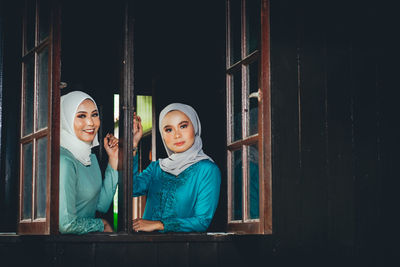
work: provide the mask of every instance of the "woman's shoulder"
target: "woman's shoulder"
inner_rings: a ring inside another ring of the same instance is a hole
[[[70,164],[77,165],[79,162],[72,153],[67,149],[63,147],[60,147],[60,164],[64,164],[68,163]],[[97,163],[97,159],[95,155],[95,154],[92,153],[90,156],[92,163]]]
[[[60,160],[70,160],[74,161],[75,159],[75,158],[71,152],[67,149],[63,147],[60,147]]]
[[[216,172],[220,172],[219,167],[212,161],[208,159],[205,159],[200,161],[195,164],[198,170],[207,171]]]

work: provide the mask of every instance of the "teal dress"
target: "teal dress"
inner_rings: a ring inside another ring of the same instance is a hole
[[[158,161],[152,163],[142,172],[138,174],[138,157],[135,155],[133,169],[133,196],[147,195],[146,204],[143,219],[152,220],[159,220],[164,224],[164,228],[163,232],[201,232],[206,231],[211,221],[217,206],[219,197],[221,177],[219,167],[209,160],[202,160],[190,166],[177,176],[171,174],[163,171],[160,167]]]
[[[61,146],[60,151],[60,174],[59,197],[59,232],[66,234],[84,234],[90,232],[104,231],[104,226],[101,219],[95,217],[96,210],[104,213],[108,210],[112,201],[117,186],[118,178],[118,172],[108,164],[103,181],[100,168],[96,156],[93,154],[90,155],[91,161],[91,166],[85,166],[74,157],[73,154]]]

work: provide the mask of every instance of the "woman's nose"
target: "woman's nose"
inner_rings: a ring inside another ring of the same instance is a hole
[[[94,118],[88,117],[87,122],[87,124],[91,126],[92,125],[94,124],[93,119]]]
[[[175,138],[177,138],[181,137],[180,131],[179,130],[175,132]]]

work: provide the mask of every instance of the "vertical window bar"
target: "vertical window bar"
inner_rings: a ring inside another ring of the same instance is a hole
[[[231,52],[230,45],[231,47],[230,32],[231,32],[230,11],[231,2],[232,1],[228,0],[226,2],[226,22],[227,20],[226,27],[226,69],[228,69],[230,65]]]
[[[37,167],[36,169],[37,147],[36,138],[34,138],[32,144],[33,142],[33,150],[32,169],[32,202],[31,200],[32,206],[32,212],[31,216],[32,222],[35,218],[36,210],[36,185],[37,187],[36,181],[37,173],[36,175]]]
[[[246,22],[246,11],[245,13],[246,7],[246,0],[240,0],[242,1],[241,8],[241,37],[242,35],[241,42],[241,59],[244,59],[246,56],[247,47],[247,43],[246,38],[247,38],[246,33],[246,26],[245,28]]]
[[[247,146],[243,145],[242,148],[242,209],[242,219],[244,223],[247,219],[247,183],[248,179],[247,168]],[[247,136],[247,109],[248,111],[247,104],[247,78],[246,73],[247,75],[246,65],[242,64],[241,68],[242,82],[242,140]],[[246,30],[245,23],[246,19],[245,12],[245,6],[246,2],[245,0],[241,0],[241,59],[246,58]]]
[[[247,160],[247,147],[248,146],[244,145],[242,147],[242,163],[243,161],[242,168],[242,178],[243,176],[242,185],[242,218],[243,222],[246,222],[248,218],[248,210],[247,206],[248,198],[248,193],[247,186],[248,182],[247,165],[248,167]]]
[[[232,212],[233,205],[232,204],[232,168],[232,151],[228,150],[227,157],[228,168],[227,169],[228,181],[227,185],[228,197],[228,222],[231,222],[233,213]]]
[[[233,119],[232,104],[232,89],[233,91],[232,84],[232,79],[231,75],[227,74],[226,76],[227,90],[227,105],[226,109],[227,119],[227,140],[228,144],[231,142],[232,138],[232,129],[231,124]]]

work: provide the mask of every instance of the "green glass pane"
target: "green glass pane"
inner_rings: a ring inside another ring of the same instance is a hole
[[[33,148],[32,143],[27,143],[29,144],[24,144],[22,149],[23,157],[23,192],[22,219],[31,219],[32,217],[32,172],[33,152]]]
[[[38,140],[37,145],[37,149],[38,149],[37,153],[38,157],[37,162],[36,191],[36,201],[35,218],[46,218],[46,212],[47,182],[47,136]]]
[[[241,220],[242,218],[242,187],[243,183],[242,174],[242,165],[243,167],[242,160],[242,150],[238,150],[233,152],[232,163],[232,216],[232,220]]]
[[[231,65],[240,60],[241,60],[241,0],[230,0],[230,15],[229,19],[230,23],[230,63]]]
[[[26,9],[27,14],[26,15],[26,40],[25,38],[26,51],[28,51],[32,49],[35,45],[35,39],[36,13],[36,1],[30,0],[31,1],[26,1],[27,4]]]
[[[258,133],[258,98],[251,97],[253,98],[249,98],[249,122],[248,133],[249,135],[253,135]],[[248,72],[249,78],[249,94],[258,92],[259,87],[258,84],[259,78],[259,74],[258,61],[255,61],[248,66],[249,70]]]
[[[38,122],[37,126],[39,130],[40,129],[47,127],[48,115],[48,55],[49,55],[47,46],[38,56],[38,62],[39,66],[38,67],[39,71],[38,76]]]
[[[152,127],[152,96],[148,96],[138,95],[137,98],[137,113],[141,118],[142,125],[144,134],[151,131]]]
[[[231,101],[232,105],[232,119],[231,124],[232,140],[230,141],[235,141],[241,139],[242,137],[242,84],[241,73],[240,71],[233,73],[232,80],[232,97]]]
[[[32,133],[33,129],[34,111],[33,104],[34,106],[34,57],[30,57],[26,60],[25,65],[25,91],[24,104],[24,108],[23,115],[24,113],[23,122],[23,134],[26,135],[30,133]]]
[[[48,0],[40,0],[39,3],[39,40],[41,41],[47,37],[48,37],[49,33],[50,23],[50,1]]]
[[[247,55],[253,52],[258,49],[259,49],[260,41],[260,30],[261,26],[260,22],[261,14],[260,7],[261,9],[261,1],[259,0],[246,0],[246,34],[247,48],[246,55]]]
[[[248,159],[248,171],[247,169],[248,175],[248,205],[249,205],[248,209],[249,213],[248,215],[250,219],[259,219],[259,161],[258,144],[253,144],[255,145],[248,146],[247,161]]]

